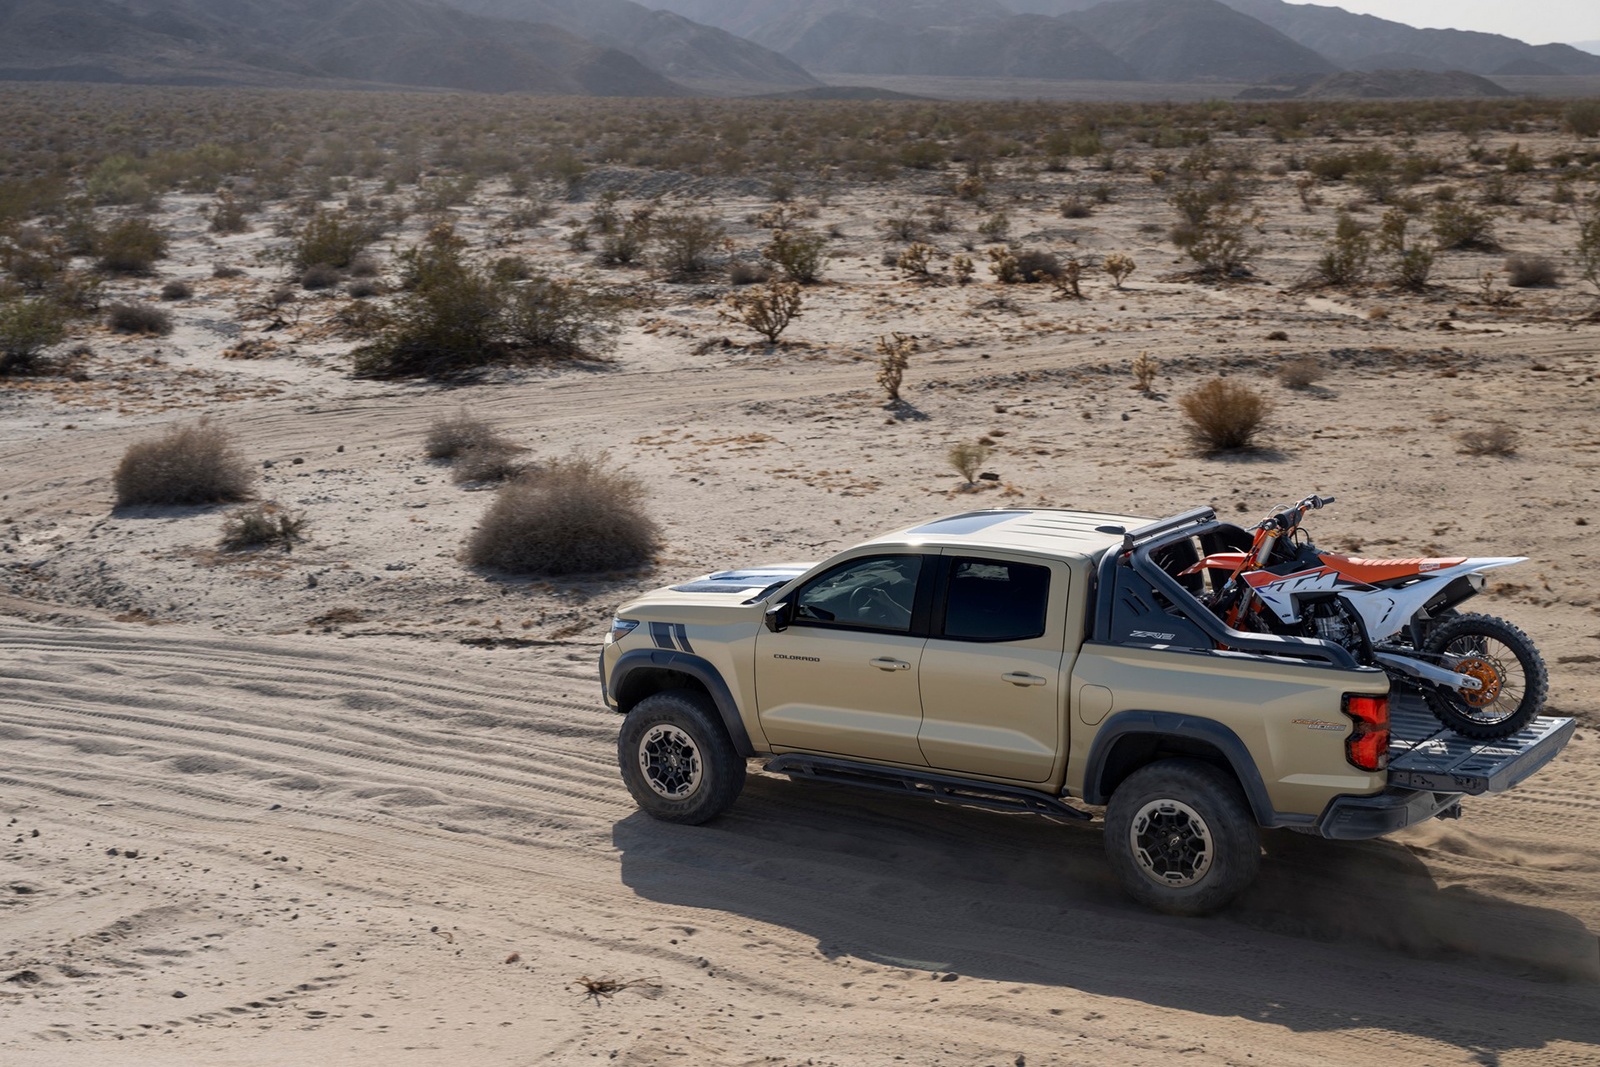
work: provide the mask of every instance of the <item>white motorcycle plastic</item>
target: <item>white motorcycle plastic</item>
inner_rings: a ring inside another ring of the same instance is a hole
[[[1277,509],[1256,526],[1248,551],[1214,553],[1182,572],[1186,575],[1209,574],[1210,606],[1233,627],[1326,639],[1345,647],[1365,662],[1382,666],[1395,682],[1418,689],[1440,722],[1466,736],[1481,739],[1505,738],[1523,728],[1542,711],[1549,685],[1544,661],[1528,636],[1509,622],[1494,616],[1456,613],[1455,606],[1484,589],[1486,571],[1526,561],[1526,557],[1363,559],[1319,551],[1299,526],[1306,512],[1334,501],[1313,495],[1295,505]]]

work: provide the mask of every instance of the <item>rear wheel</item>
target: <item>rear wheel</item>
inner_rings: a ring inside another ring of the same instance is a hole
[[[653,694],[640,701],[627,715],[618,736],[618,757],[623,780],[642,811],[665,821],[693,824],[704,823],[731,808],[744,784],[747,766],[732,744],[708,696],[692,689],[674,689]]]
[[[1235,779],[1215,766],[1193,759],[1169,759],[1148,765],[1130,775],[1113,793],[1105,816],[1105,846],[1111,863],[1128,893],[1137,901],[1156,910],[1175,915],[1203,915],[1221,908],[1252,882],[1259,868],[1260,844],[1255,821]]]
[[[1507,621],[1486,615],[1466,614],[1447,618],[1431,630],[1423,650],[1445,668],[1478,680],[1479,689],[1428,688],[1424,694],[1430,709],[1445,726],[1471,739],[1505,738],[1526,726],[1542,709],[1548,692],[1548,675],[1542,657],[1526,634]]]

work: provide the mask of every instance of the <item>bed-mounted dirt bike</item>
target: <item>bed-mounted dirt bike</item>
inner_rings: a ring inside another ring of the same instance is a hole
[[[1362,661],[1383,667],[1395,683],[1419,690],[1440,722],[1464,736],[1480,739],[1504,738],[1518,731],[1538,715],[1547,695],[1548,675],[1541,655],[1521,629],[1496,616],[1456,613],[1456,606],[1484,589],[1484,571],[1525,561],[1526,557],[1363,559],[1319,550],[1301,527],[1306,512],[1334,502],[1334,498],[1312,495],[1292,506],[1279,507],[1254,527],[1248,550],[1213,553],[1181,572],[1185,577],[1205,576],[1210,591],[1201,598],[1233,628],[1326,639],[1346,648]]]

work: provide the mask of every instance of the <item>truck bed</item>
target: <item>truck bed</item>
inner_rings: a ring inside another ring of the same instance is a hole
[[[1491,742],[1468,739],[1444,727],[1430,712],[1419,695],[1394,692],[1390,702],[1391,730],[1389,785],[1420,791],[1474,795],[1499,792],[1512,788],[1544,766],[1563,749],[1575,731],[1573,718],[1540,717],[1512,736]]]

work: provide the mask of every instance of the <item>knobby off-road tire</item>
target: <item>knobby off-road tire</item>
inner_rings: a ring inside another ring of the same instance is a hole
[[[1447,728],[1472,739],[1499,739],[1518,732],[1542,711],[1548,692],[1548,676],[1545,663],[1532,642],[1519,628],[1500,618],[1478,614],[1463,614],[1450,617],[1432,629],[1422,649],[1443,666],[1477,677],[1485,686],[1479,691],[1449,691],[1436,687],[1425,688],[1424,697],[1431,711]]]
[[[1105,817],[1105,845],[1110,862],[1130,896],[1143,905],[1168,914],[1191,916],[1208,914],[1224,906],[1255,879],[1260,863],[1260,842],[1256,823],[1241,789],[1230,774],[1199,760],[1179,758],[1155,762],[1134,772],[1112,793]]]
[[[691,689],[675,689],[656,693],[640,701],[625,717],[618,739],[618,757],[623,781],[641,809],[659,820],[686,824],[702,824],[732,807],[744,784],[747,766],[734,748],[708,696]]]

